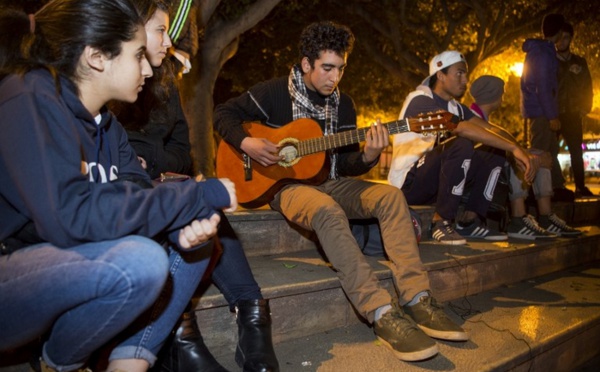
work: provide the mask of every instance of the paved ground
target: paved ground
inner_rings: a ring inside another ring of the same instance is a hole
[[[281,370],[294,372],[325,371],[412,371],[435,370],[439,371],[460,370],[457,363],[451,356],[454,352],[471,354],[475,351],[470,349],[478,349],[478,354],[483,352],[482,343],[474,344],[470,341],[458,347],[451,343],[440,342],[441,354],[433,359],[425,362],[417,363],[406,363],[398,361],[375,337],[372,330],[369,326],[361,324],[355,326],[336,329],[331,331],[292,341],[281,343],[275,346],[280,357]],[[240,371],[234,361],[231,350],[213,350],[219,361],[228,369],[232,371]],[[600,356],[591,361],[585,366],[574,371],[581,372],[590,372],[600,370]],[[479,334],[489,338],[499,337],[495,332],[489,333],[487,327],[477,329],[480,325],[468,324],[475,335]],[[0,367],[0,372],[25,372],[30,370],[25,363],[11,367]],[[600,195],[600,178],[589,179],[587,185],[594,194]],[[486,305],[482,303],[482,308],[490,308],[497,305]],[[596,278],[595,286],[600,288],[600,280]],[[451,314],[455,319],[461,321],[457,314]],[[574,189],[574,184],[567,184],[567,188]],[[563,315],[569,316],[569,310],[564,310]],[[596,311],[600,314],[600,309],[596,307]]]
[[[447,313],[472,335],[468,342],[450,342],[438,341],[440,354],[426,361],[409,363],[400,361],[374,336],[372,328],[362,324],[337,329],[303,338],[277,344],[276,348],[282,372],[311,372],[432,371],[504,371],[514,358],[528,358],[524,356],[533,350],[550,349],[557,346],[548,340],[560,339],[565,329],[570,329],[581,323],[595,324],[600,308],[600,262],[586,267],[559,272],[450,302],[446,305]],[[529,366],[530,362],[523,361],[527,366],[521,370],[591,372],[600,370],[600,358],[596,358],[579,368],[571,368],[581,348],[574,345],[563,349],[557,348],[555,353],[562,355],[550,364],[548,359],[538,358]],[[219,355],[219,350],[213,350],[217,358],[229,371],[240,371],[229,352]]]

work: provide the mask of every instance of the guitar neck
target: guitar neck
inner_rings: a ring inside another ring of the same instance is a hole
[[[362,142],[366,140],[366,134],[370,127],[364,127],[321,137],[300,141],[298,148],[299,148],[299,156],[303,156],[336,148],[358,143]],[[406,119],[380,124],[387,128],[390,135],[410,131],[410,128]]]

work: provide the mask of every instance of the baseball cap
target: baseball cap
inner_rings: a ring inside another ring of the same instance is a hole
[[[428,85],[431,77],[441,70],[456,63],[461,62],[467,63],[465,58],[461,52],[455,51],[445,51],[437,55],[432,58],[429,64],[429,75],[424,81],[423,79],[422,85]]]

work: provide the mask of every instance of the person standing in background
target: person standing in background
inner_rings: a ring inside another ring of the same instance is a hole
[[[585,58],[572,53],[570,48],[574,33],[573,25],[565,23],[562,28],[562,36],[556,43],[556,50],[559,63],[558,76],[558,94],[559,116],[561,127],[559,132],[564,139],[569,149],[571,160],[571,166],[575,183],[575,197],[595,196],[585,185],[583,161],[582,141],[583,137],[583,117],[591,111],[593,98],[592,78]]]
[[[565,188],[565,181],[562,175],[557,157],[559,148],[558,144],[557,133],[561,128],[559,117],[557,96],[558,92],[558,62],[554,44],[561,38],[563,25],[566,19],[560,14],[548,14],[543,18],[542,27],[543,39],[527,39],[521,47],[526,54],[521,79],[521,113],[526,122],[526,126],[530,126],[531,140],[531,147],[549,152],[552,157],[552,181],[554,200],[574,201],[574,193]]]

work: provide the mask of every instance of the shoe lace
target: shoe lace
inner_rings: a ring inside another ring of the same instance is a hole
[[[438,304],[436,300],[431,296],[425,296],[421,297],[420,301],[424,306],[427,310],[428,313],[433,317],[439,318],[442,317],[446,317],[446,315],[444,311],[443,312],[444,307],[442,305]]]
[[[384,315],[390,328],[394,329],[394,332],[403,337],[408,335],[412,332],[419,330],[413,320],[409,317],[398,307],[394,307],[393,309]]]
[[[440,229],[443,232],[448,235],[452,235],[455,231],[451,224],[448,221],[444,220],[440,222],[438,222],[436,227]]]
[[[565,221],[560,218],[555,214],[551,214],[549,217],[549,220],[555,225],[561,229],[566,230],[571,230],[571,228],[567,225]]]
[[[538,233],[545,233],[545,231],[537,222],[531,215],[527,215],[523,217],[523,221],[526,226],[532,230]]]

